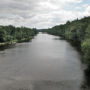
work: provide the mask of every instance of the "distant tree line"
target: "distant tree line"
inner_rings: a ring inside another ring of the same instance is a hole
[[[20,42],[27,41],[25,40],[30,40],[36,33],[37,35],[37,30],[36,29],[32,29],[24,27],[17,27],[10,25],[8,26],[0,26],[0,46],[3,42],[4,44],[7,43]]]
[[[59,25],[48,29],[44,29],[43,32],[46,32],[53,35],[57,35],[63,37],[63,38],[68,40],[82,51],[84,58],[85,61],[89,63],[90,63],[90,17],[85,17],[79,20],[78,19],[70,22],[69,20],[66,24]]]

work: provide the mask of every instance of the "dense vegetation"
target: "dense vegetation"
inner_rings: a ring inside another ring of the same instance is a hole
[[[43,30],[44,33],[44,31],[49,33],[50,34],[57,35],[63,37],[63,38],[68,40],[69,41],[81,50],[83,54],[84,58],[85,61],[89,63],[90,63],[90,17],[85,17],[85,18],[78,20],[78,19],[71,22],[69,21],[65,24],[56,26],[52,28],[46,29]]]
[[[24,27],[15,27],[11,25],[7,26],[0,26],[0,46],[8,44],[12,44],[14,42],[21,42],[29,40],[37,33],[37,30],[36,29],[32,29]]]

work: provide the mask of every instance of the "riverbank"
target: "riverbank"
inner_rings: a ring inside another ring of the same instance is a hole
[[[9,48],[15,47],[17,43],[29,42],[30,41],[35,37],[33,36],[28,37],[30,38],[25,38],[19,41],[18,40],[14,40],[10,42],[0,43],[0,49],[1,51],[6,49]]]
[[[83,61],[88,64],[90,64],[90,17],[87,17],[83,18],[79,20],[78,19],[71,22],[69,21],[65,24],[56,26],[51,28],[42,30],[42,32],[46,32],[50,34],[60,36],[64,38],[64,39],[68,41],[73,45],[80,50],[81,53],[82,51],[83,56],[82,54],[83,58]]]
[[[33,37],[32,36],[28,38],[24,38],[18,41],[19,40],[15,40],[8,42],[0,43],[0,47],[4,46],[13,45],[17,43],[27,42],[28,41],[32,39]]]
[[[18,43],[25,42],[30,40],[37,34],[37,30],[35,29],[28,28],[24,27],[15,27],[11,25],[7,26],[0,26],[0,47],[12,45]]]

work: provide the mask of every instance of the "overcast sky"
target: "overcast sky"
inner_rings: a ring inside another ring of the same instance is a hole
[[[25,26],[35,28],[33,27],[40,28],[46,28],[61,24],[65,23],[68,20],[73,20],[77,18],[81,18],[85,16],[89,16],[90,14],[90,0],[0,0],[0,25],[8,25],[12,24],[10,25],[21,26]]]

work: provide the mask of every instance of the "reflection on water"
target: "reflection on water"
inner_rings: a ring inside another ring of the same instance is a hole
[[[90,90],[90,65],[88,65],[87,69],[84,70],[84,72],[85,76],[84,81],[81,87],[82,90]]]
[[[64,40],[59,40],[61,39],[57,36],[50,35],[46,34],[39,33],[32,41],[27,43],[17,44],[16,47],[11,48],[0,52],[0,89],[3,90],[80,90],[82,87],[83,89],[87,86],[83,86],[83,84],[81,88],[82,81],[84,81],[83,77],[84,77],[81,60],[81,56],[80,55],[75,48],[72,47],[68,42]],[[86,81],[84,85],[87,84],[87,81]],[[84,72],[88,72],[88,69],[87,71]],[[86,75],[88,76],[87,73]],[[86,80],[88,80],[87,78]]]

